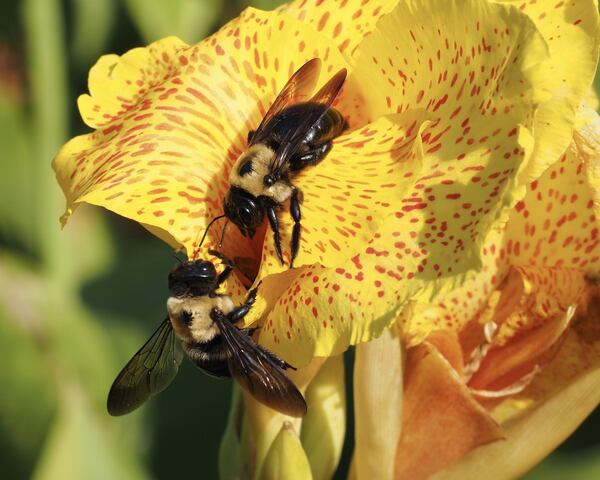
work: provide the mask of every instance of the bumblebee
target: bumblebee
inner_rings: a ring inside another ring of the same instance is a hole
[[[265,348],[254,342],[252,335],[256,328],[239,329],[234,325],[250,311],[256,299],[257,288],[250,290],[243,304],[236,307],[229,296],[217,293],[218,287],[228,278],[234,267],[233,262],[217,252],[209,251],[224,262],[225,267],[219,275],[213,263],[205,260],[194,260],[183,262],[169,273],[168,285],[172,295],[167,301],[168,315],[151,337],[131,359],[118,375],[109,392],[107,403],[108,412],[114,416],[124,415],[136,409],[152,396],[164,390],[173,381],[185,353],[195,365],[211,375],[219,377],[232,377],[260,402],[287,415],[303,416],[308,408],[303,397],[294,384],[285,374],[285,370],[293,367]]]
[[[321,162],[332,148],[332,141],[347,128],[347,123],[340,112],[331,107],[346,78],[346,70],[341,68],[312,98],[308,99],[316,84],[322,63],[316,58],[309,61],[294,73],[267,112],[257,129],[248,133],[247,141],[248,149],[240,155],[233,166],[229,176],[230,188],[224,200],[224,215],[238,227],[243,235],[252,238],[266,215],[273,233],[277,256],[283,264],[279,226],[277,211],[285,201],[290,200],[290,213],[294,223],[291,240],[290,269],[299,250],[301,226],[301,192],[292,182],[293,177],[307,167]]]

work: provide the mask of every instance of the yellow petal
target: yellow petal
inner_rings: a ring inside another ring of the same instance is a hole
[[[508,223],[506,254],[514,265],[533,265],[551,267],[565,267],[590,272],[597,272],[600,268],[600,260],[599,217],[597,212],[600,163],[600,120],[597,114],[592,113],[586,124],[575,133],[573,141],[564,155],[560,156],[559,160],[548,168],[541,177],[530,184],[525,198],[516,205],[515,210]]]
[[[385,480],[394,478],[394,466],[397,442],[400,437],[403,411],[402,406],[403,384],[403,364],[401,343],[396,334],[389,328],[378,339],[357,346],[354,370],[355,420],[355,448],[353,463],[355,478]]]
[[[90,94],[80,97],[80,109],[85,122],[97,129],[94,133],[75,138],[65,145],[54,160],[54,167],[68,202],[68,214],[80,201],[100,205],[141,223],[173,245],[185,247],[189,254],[208,220],[223,212],[221,201],[227,189],[228,172],[236,158],[246,147],[246,133],[257,125],[268,107],[295,69],[314,56],[328,59],[321,72],[328,75],[346,65],[341,54],[327,39],[300,22],[280,13],[267,13],[249,9],[212,36],[196,45],[189,46],[172,37],[158,41],[145,48],[132,50],[120,57],[113,55],[102,58],[90,73]],[[235,229],[230,229],[232,249],[245,243],[235,236]],[[292,41],[289,33],[298,31]]]
[[[332,477],[337,467],[341,455],[346,429],[346,405],[344,363],[343,355],[328,358],[315,377],[308,386],[305,397],[309,406],[307,414],[302,421],[300,436],[302,445],[310,464],[313,480],[328,480]]]
[[[389,216],[393,214],[404,190],[413,185],[418,175],[424,168],[421,159],[419,134],[427,123],[427,117],[421,110],[404,114],[384,116],[373,122],[338,138],[328,156],[317,167],[308,169],[293,180],[303,194],[301,247],[294,266],[318,264],[329,267],[336,266],[346,261],[364,247]],[[273,238],[269,230],[264,243],[260,277],[286,270],[288,265],[282,266],[275,254]],[[292,226],[290,215],[280,215],[282,246],[290,245]],[[289,260],[288,251],[283,255]]]
[[[413,149],[422,156],[422,174],[415,177],[411,186],[400,191],[401,197],[367,245],[331,270],[318,265],[304,269],[284,292],[280,290],[279,300],[268,315],[260,340],[276,351],[285,352],[290,361],[303,365],[314,355],[325,356],[340,353],[350,344],[370,340],[391,324],[405,304],[416,297],[425,300],[442,293],[463,282],[465,272],[481,267],[481,245],[525,191],[516,184],[516,176],[533,148],[531,135],[523,125],[531,124],[539,92],[535,74],[537,66],[545,57],[545,44],[526,16],[513,9],[472,0],[459,7],[453,4],[442,10],[432,2],[400,4],[388,15],[382,17],[375,30],[361,45],[351,90],[359,85],[374,115],[399,109],[409,114],[423,108],[429,115],[421,125],[420,144]]]
[[[388,12],[397,4],[399,0],[379,0],[366,2],[362,0],[330,0],[326,1],[320,0],[297,0],[281,8],[284,12],[310,25],[317,30],[334,41],[340,51],[350,60],[360,43],[374,28],[380,17]]]
[[[577,378],[572,384],[531,411],[514,421],[505,431],[506,440],[478,448],[450,468],[433,477],[437,480],[461,480],[467,478],[485,478],[490,480],[512,478],[518,478],[541,460],[570,435],[585,418],[596,408],[600,401],[600,368],[596,367]]]
[[[267,455],[260,474],[258,477],[261,480],[279,480],[283,479],[298,480],[308,480],[312,479],[310,466],[299,439],[291,423],[285,422],[274,441]]]
[[[250,473],[260,472],[264,461],[283,425],[288,423],[299,432],[302,419],[290,417],[273,410],[258,401],[244,390],[245,419],[248,423],[248,443],[245,450],[247,467]],[[315,376],[323,364],[324,358],[315,358],[309,365],[296,371],[289,370],[286,372],[302,393]],[[309,410],[312,405],[308,405]]]
[[[428,287],[424,294],[438,293],[452,282],[434,282],[437,278],[455,277],[467,270],[479,267],[481,243],[496,222],[505,218],[506,209],[525,193],[515,183],[515,178],[532,148],[532,140],[524,126],[531,125],[534,111],[541,93],[538,78],[539,66],[547,54],[544,42],[526,16],[513,9],[474,0],[440,9],[437,2],[401,3],[378,23],[377,28],[361,45],[353,79],[361,85],[374,114],[423,108],[437,119],[429,124],[422,134],[425,160],[431,167],[427,175],[417,180],[413,188],[405,193],[395,219],[386,223],[381,235],[359,259],[362,264],[374,263],[397,275],[401,285],[407,280],[424,280]],[[374,70],[389,81],[374,89]],[[396,35],[400,31],[406,31],[409,35]],[[395,241],[390,249],[390,237]]]
[[[593,0],[584,0],[557,2],[544,1],[528,2],[520,0],[500,0],[501,2],[513,5],[530,17],[546,41],[550,52],[550,57],[541,74],[545,89],[552,97],[542,104],[536,113],[534,130],[536,139],[536,143],[532,161],[521,177],[525,183],[535,179],[563,153],[571,141],[571,136],[577,109],[590,88],[596,71],[600,38],[600,26],[597,2]]]
[[[405,312],[402,318],[404,331],[410,344],[415,344],[424,339],[432,330],[450,328],[461,332],[483,308],[488,307],[488,317],[480,316],[479,325],[507,317],[522,297],[521,275],[526,276],[529,284],[535,286],[537,310],[547,316],[551,310],[563,311],[570,305],[577,303],[582,290],[584,274],[595,276],[600,268],[598,235],[600,212],[599,188],[600,184],[600,119],[597,113],[583,107],[579,113],[579,127],[568,150],[539,178],[529,184],[525,198],[517,203],[511,212],[505,229],[494,232],[487,238],[482,251],[483,268],[481,272],[470,276],[463,285],[444,296],[437,305],[420,304]],[[513,270],[514,278],[507,277],[511,265],[519,266],[519,270]],[[501,292],[507,302],[497,304]],[[466,341],[464,331],[462,341]]]
[[[271,349],[284,355],[287,361],[296,366],[306,365],[314,356],[329,356],[342,353],[348,346],[377,337],[394,320],[395,298],[381,299],[382,286],[380,281],[369,282],[365,272],[358,271],[353,277],[345,269],[362,269],[360,262],[356,263],[358,255],[348,259],[349,248],[337,253],[338,267],[328,269],[320,263],[330,263],[325,259],[312,265],[264,278],[264,293],[269,313],[261,330],[260,341]],[[410,119],[412,127],[416,132],[409,135],[410,141],[399,150],[408,149],[408,159],[414,159],[414,165],[421,166],[422,153],[421,131],[428,124],[425,119],[418,128],[419,112],[411,112],[399,117]],[[263,259],[260,275],[265,275],[269,270],[276,271],[283,267],[272,265],[273,257]],[[368,209],[357,209],[365,215],[371,216],[373,222],[377,212]],[[365,299],[364,304],[369,308],[361,308],[364,302],[357,300],[357,288],[361,289],[360,293]],[[374,223],[384,226],[390,220],[389,216]],[[272,241],[267,237],[264,248],[269,250]],[[324,238],[320,238],[315,252],[323,243]],[[374,233],[374,238],[381,238],[379,231]],[[375,194],[372,201],[377,202],[379,197]],[[389,122],[385,117],[377,122]],[[377,209],[389,208],[378,204]]]
[[[502,438],[502,433],[499,427],[491,417],[474,399],[466,386],[450,365],[433,346],[426,342],[418,346],[408,350],[407,357],[402,434],[396,453],[395,478],[428,478],[434,473],[447,467],[478,446]]]

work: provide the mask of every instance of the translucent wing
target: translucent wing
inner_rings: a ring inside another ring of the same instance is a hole
[[[272,353],[257,344],[245,333],[236,328],[225,316],[221,314],[216,321],[228,349],[229,358],[228,363],[231,376],[239,382],[241,386],[262,403],[284,414],[297,417],[305,415],[307,410],[305,400],[294,384],[287,376],[283,369],[290,366],[276,357]]]
[[[271,119],[289,105],[303,101],[306,101],[314,89],[321,69],[321,61],[317,57],[308,61],[293,74],[275,100],[265,115],[260,124],[251,137],[250,145],[262,142],[268,134],[268,129],[265,129]]]
[[[318,122],[331,106],[345,82],[347,72],[345,68],[337,72],[309,101],[314,106],[294,129],[290,129],[289,133],[283,140],[280,147],[277,151],[270,169],[271,173],[275,174],[279,173],[289,160],[297,151],[301,145],[309,130]]]
[[[173,380],[178,370],[183,354],[179,340],[175,336],[168,316],[149,339],[131,359],[119,374],[113,383],[108,396],[107,405],[108,412],[115,417],[129,413],[139,407],[150,397],[164,390]]]

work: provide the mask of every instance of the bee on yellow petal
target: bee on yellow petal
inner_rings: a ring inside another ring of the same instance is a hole
[[[231,274],[234,265],[230,260],[216,252],[211,252],[223,260],[226,266],[219,275],[212,262],[205,260],[193,260],[181,263],[169,275],[169,285],[172,295],[167,302],[168,315],[151,337],[132,358],[118,375],[110,390],[107,403],[109,414],[116,416],[126,414],[136,409],[152,396],[164,390],[175,377],[182,359],[181,347],[193,363],[206,372],[217,377],[233,377],[258,400],[274,409],[291,416],[303,416],[306,412],[306,404],[302,395],[284,372],[290,365],[268,350],[255,343],[251,336],[255,328],[237,328],[234,324],[242,319],[251,309],[256,299],[257,287],[251,289],[242,305],[236,308],[229,295],[217,293],[217,289]]]
[[[290,213],[294,223],[291,242],[290,269],[299,250],[301,227],[301,190],[291,183],[292,178],[308,166],[315,165],[322,161],[332,148],[332,140],[347,128],[347,123],[339,111],[331,107],[346,78],[346,69],[341,69],[311,98],[307,100],[317,81],[321,67],[321,60],[314,57],[297,70],[284,87],[267,112],[257,129],[248,133],[248,149],[240,155],[230,171],[229,180],[231,186],[224,200],[224,213],[240,230],[244,236],[254,237],[256,230],[263,222],[266,215],[274,235],[275,252],[283,264],[277,209],[286,201],[290,200]]]

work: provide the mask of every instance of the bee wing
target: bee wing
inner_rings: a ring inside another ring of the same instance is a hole
[[[274,355],[253,341],[251,337],[234,326],[225,316],[221,314],[216,321],[228,349],[228,365],[232,377],[238,381],[240,385],[258,400],[269,407],[290,416],[299,417],[306,414],[307,408],[305,400],[294,384],[287,376],[284,371],[286,363],[278,360]]]
[[[289,160],[298,150],[308,131],[318,122],[331,106],[345,82],[347,72],[345,67],[336,73],[309,101],[319,106],[311,110],[299,124],[295,128],[290,130],[286,138],[281,142],[281,146],[278,150],[270,167],[270,172],[275,174],[280,172]]]
[[[121,371],[111,386],[107,402],[107,408],[110,415],[117,416],[127,414],[139,407],[150,397],[162,391],[171,383],[175,376],[182,360],[183,354],[180,343],[176,338],[168,316],[160,325],[150,338],[131,359]]]
[[[307,62],[293,74],[275,100],[265,115],[260,124],[252,136],[250,143],[251,145],[262,142],[268,132],[266,128],[271,119],[289,105],[303,101],[307,99],[314,89],[321,69],[321,60],[318,58],[313,58]]]

